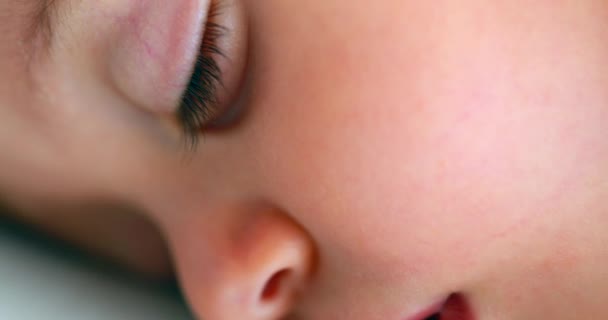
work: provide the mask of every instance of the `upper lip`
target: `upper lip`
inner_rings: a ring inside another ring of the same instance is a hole
[[[444,298],[444,299],[429,306],[421,310],[406,318],[405,320],[424,320],[435,314],[440,312],[447,301],[448,298]]]
[[[467,298],[463,294],[457,293],[449,296],[442,308],[441,313],[441,319],[448,320],[475,320],[476,317]]]
[[[459,293],[453,293],[439,303],[434,304],[406,319],[409,320],[425,320],[434,315],[440,315],[440,319],[453,320],[475,320],[475,317],[470,305],[464,295]]]

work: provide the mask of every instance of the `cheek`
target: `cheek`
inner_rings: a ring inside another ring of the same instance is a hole
[[[281,55],[272,56],[275,67],[267,66],[267,82],[290,84],[265,96],[264,103],[256,112],[265,126],[258,131],[261,169],[267,190],[310,231],[337,264],[352,263],[389,278],[404,274],[440,281],[466,281],[467,276],[482,275],[511,256],[516,264],[522,248],[540,242],[538,234],[557,232],[568,194],[572,197],[574,190],[582,190],[580,158],[593,158],[588,147],[596,138],[582,130],[589,115],[576,114],[575,99],[550,83],[536,86],[534,79],[564,77],[549,70],[516,70],[517,66],[527,66],[526,56],[505,56],[491,34],[481,42],[466,28],[429,27],[429,34],[412,35],[406,31],[428,29],[401,26],[385,24],[385,31],[369,34],[357,29],[357,35],[341,35],[343,39],[369,39],[364,43],[354,40],[337,43],[330,38],[318,37],[309,41],[303,35],[297,45],[310,49],[303,52],[291,51],[287,62]],[[454,270],[464,274],[454,280]]]
[[[471,102],[461,101],[447,105],[431,102],[423,106],[389,91],[400,92],[388,79],[381,90],[331,91],[332,99],[338,94],[353,103],[336,103],[310,110],[310,106],[292,104],[286,119],[296,119],[300,121],[278,121],[274,137],[267,140],[275,152],[280,152],[285,164],[273,163],[273,175],[265,177],[275,198],[280,200],[314,236],[336,265],[351,264],[361,266],[377,277],[381,269],[386,281],[403,276],[452,281],[454,269],[470,275],[483,274],[494,263],[514,253],[515,247],[528,239],[535,239],[534,232],[551,231],[539,227],[546,222],[546,212],[557,206],[558,200],[569,184],[568,177],[558,173],[563,169],[570,171],[567,157],[561,156],[550,145],[545,149],[539,147],[545,139],[546,127],[538,128],[542,116],[514,115],[496,105],[484,110],[471,111]],[[362,101],[376,101],[375,107]],[[462,275],[457,281],[465,281],[467,275]]]

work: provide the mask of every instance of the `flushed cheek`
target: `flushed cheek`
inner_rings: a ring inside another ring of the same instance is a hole
[[[370,131],[364,136],[365,142],[349,140],[354,132],[340,134],[333,130],[328,140],[342,141],[341,145],[319,151],[313,143],[309,150],[303,142],[298,145],[302,158],[293,158],[291,164],[300,174],[290,176],[298,183],[279,195],[289,205],[290,209],[324,247],[328,259],[336,272],[346,265],[356,266],[359,276],[383,283],[401,284],[408,287],[423,284],[428,287],[436,286],[443,290],[458,290],[466,283],[485,275],[498,264],[516,260],[519,249],[533,247],[532,241],[538,241],[533,234],[551,231],[539,227],[547,222],[545,200],[549,198],[555,180],[545,180],[547,189],[529,190],[525,165],[516,162],[518,147],[514,145],[501,149],[471,147],[485,143],[464,138],[467,134],[459,133],[443,143],[430,143],[417,154],[388,136]],[[329,149],[339,149],[343,151],[327,156]],[[495,139],[497,145],[507,145],[507,140]],[[347,279],[351,276],[347,272],[342,274]],[[295,194],[286,191],[298,189]],[[317,153],[325,155],[321,160]]]
[[[359,38],[372,39],[361,47],[360,41],[344,41],[337,47],[332,39],[299,37],[297,44],[310,50],[291,50],[289,58],[298,63],[285,63],[285,57],[270,50],[263,55],[274,63],[265,66],[268,83],[285,83],[291,86],[270,92],[258,91],[265,99],[263,104],[256,104],[252,122],[265,124],[252,142],[261,166],[257,168],[265,191],[295,216],[321,245],[338,272],[340,264],[356,266],[360,277],[383,278],[384,282],[429,279],[429,283],[443,283],[454,287],[475,275],[481,276],[506,257],[514,256],[536,232],[543,232],[541,225],[549,225],[546,213],[559,208],[559,199],[571,189],[576,166],[575,149],[562,143],[563,132],[577,121],[576,116],[556,111],[556,104],[544,103],[535,93],[552,92],[551,88],[528,88],[528,92],[515,85],[526,82],[514,77],[526,72],[507,73],[516,62],[504,60],[492,50],[496,44],[489,42],[482,50],[471,43],[455,48],[440,48],[433,52],[427,52],[385,34],[363,34]],[[294,42],[282,40],[280,32],[272,41],[288,46]],[[313,59],[305,55],[310,52],[321,53]],[[391,25],[403,35],[407,29]]]
[[[557,193],[564,177],[556,174],[555,168],[542,167],[545,159],[556,158],[551,144],[541,147],[553,129],[543,124],[543,112],[517,112],[494,100],[470,100],[480,88],[477,83],[461,90],[470,94],[450,97],[445,100],[419,99],[427,104],[421,113],[415,104],[417,98],[398,98],[392,81],[380,87],[387,91],[365,91],[349,97],[357,104],[333,104],[331,108],[319,108],[313,113],[296,103],[289,108],[290,116],[299,119],[298,123],[290,122],[289,128],[281,128],[282,121],[272,121],[278,134],[266,141],[282,152],[287,167],[277,164],[272,178],[280,188],[272,191],[306,227],[342,261],[354,263],[371,274],[383,269],[386,279],[428,278],[437,283],[443,281],[462,281],[488,266],[486,260],[498,259],[493,249],[511,247],[520,234],[529,237],[529,230],[539,223],[547,208],[542,205]],[[369,110],[370,103],[376,96],[383,96],[382,110]],[[464,273],[454,280],[453,270]],[[339,95],[334,89],[332,101]],[[537,179],[544,181],[542,186],[537,184]]]

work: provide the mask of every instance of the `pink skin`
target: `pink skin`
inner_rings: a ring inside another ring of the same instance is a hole
[[[157,225],[168,241],[182,285],[195,312],[205,319],[297,319],[408,320],[454,293],[463,294],[478,320],[599,319],[608,317],[604,305],[608,295],[608,232],[608,165],[608,92],[608,18],[604,1],[545,1],[382,1],[376,4],[361,0],[231,0],[227,15],[237,16],[236,37],[247,35],[247,60],[238,44],[233,51],[236,65],[221,65],[230,76],[235,98],[246,107],[237,122],[220,130],[208,130],[196,151],[184,157],[177,127],[166,112],[166,103],[180,95],[162,84],[182,83],[198,17],[181,11],[207,6],[206,2],[157,0],[145,4],[154,9],[137,11],[137,1],[82,2],[64,13],[55,31],[64,38],[52,57],[41,54],[34,62],[39,94],[25,95],[26,82],[0,75],[0,80],[18,89],[0,91],[0,119],[11,119],[1,126],[0,192],[10,204],[31,216],[44,215],[48,208],[64,208],[100,199],[137,208]],[[0,42],[0,67],[19,69],[18,56],[9,40]],[[174,33],[149,33],[138,20]],[[242,76],[238,64],[248,62]],[[126,17],[128,23],[108,24]],[[17,18],[0,24],[19,24]]]
[[[85,8],[91,11],[84,14],[89,19],[104,17],[113,22],[106,24],[114,28],[118,39],[110,39],[118,49],[110,54],[113,63],[111,68],[113,77],[126,94],[132,96],[136,103],[150,106],[159,112],[170,113],[176,102],[175,97],[179,95],[187,81],[192,64],[198,53],[197,49],[207,16],[206,12],[208,4],[204,1],[174,1],[169,5],[153,1],[138,1],[117,4],[118,9],[114,6],[106,8],[105,12],[94,6]],[[144,74],[141,70],[148,70]]]

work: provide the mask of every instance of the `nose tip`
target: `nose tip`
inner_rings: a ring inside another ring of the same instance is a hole
[[[222,319],[231,320],[235,319],[266,320],[276,320],[281,319],[292,310],[298,296],[303,290],[307,284],[310,271],[310,251],[306,243],[292,238],[272,242],[272,246],[262,250],[267,252],[259,252],[254,259],[262,259],[257,268],[241,269],[244,274],[232,278],[228,277],[225,281],[233,283],[224,283],[219,290],[225,299],[216,305],[218,313],[223,314]]]
[[[174,233],[176,260],[186,295],[194,310],[203,320],[278,320],[292,314],[299,298],[310,282],[315,260],[315,252],[312,240],[302,228],[284,215],[280,213],[259,215],[235,228],[209,228],[205,230],[193,226],[190,232]]]

